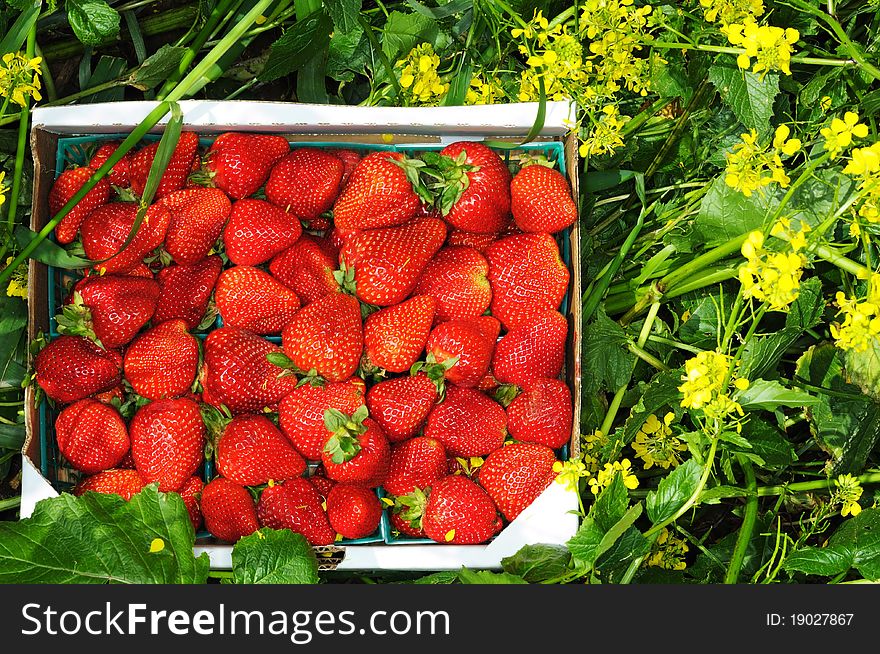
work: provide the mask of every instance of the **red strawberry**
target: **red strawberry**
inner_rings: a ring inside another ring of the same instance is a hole
[[[369,413],[363,405],[349,417],[335,409],[329,409],[325,415],[325,425],[332,434],[326,444],[322,453],[322,461],[327,476],[333,480],[374,487],[381,485],[388,473],[390,462],[390,446],[384,433],[377,423],[366,417]]]
[[[345,244],[363,231],[364,230],[352,229],[341,229],[335,226],[329,236],[330,245],[337,249],[337,262],[338,260],[338,252]]]
[[[136,470],[122,469],[111,469],[100,472],[81,481],[73,490],[74,495],[79,496],[89,491],[106,494],[115,494],[128,501],[143,489],[146,484]]]
[[[429,488],[438,480],[447,475],[447,464],[445,448],[439,440],[425,437],[417,437],[392,446],[389,472],[382,487],[392,495],[398,496],[410,494],[416,489],[425,490]]]
[[[509,330],[527,322],[537,313],[545,309],[556,310],[564,298],[569,282],[569,271],[560,258],[557,244],[549,234],[522,234],[505,237],[488,247],[486,253],[489,264],[489,279],[492,289],[491,313]]]
[[[479,476],[479,483],[487,492],[507,520],[512,521],[550,485],[558,474],[552,470],[557,458],[549,447],[532,443],[513,443],[503,447],[490,455],[480,469]]]
[[[151,279],[120,275],[89,276],[76,283],[68,303],[62,308],[62,314],[56,317],[59,333],[79,335],[90,337],[105,348],[114,349],[128,344],[154,314],[159,296],[159,285]]]
[[[174,265],[161,269],[156,277],[161,290],[153,320],[157,323],[173,319],[183,319],[190,330],[197,328],[202,321],[222,267],[222,262],[219,256],[211,256],[195,264],[187,266]]]
[[[267,199],[273,204],[306,221],[314,220],[331,208],[339,193],[344,167],[342,160],[329,152],[314,148],[305,147],[296,149],[275,164],[270,173],[265,190]]]
[[[179,490],[189,477],[193,475],[202,463],[206,432],[197,402],[187,398],[154,401],[140,408],[132,419],[129,429],[132,446],[132,453],[136,468],[147,484],[158,482],[160,492],[174,492]]]
[[[198,531],[202,523],[202,516],[199,505],[199,498],[204,487],[204,482],[197,476],[191,476],[184,484],[179,493],[187,510],[194,531]]]
[[[303,235],[293,245],[274,257],[269,264],[269,270],[274,277],[297,293],[304,303],[308,304],[328,294],[339,290],[339,285],[333,274],[337,266],[338,255],[326,240]]]
[[[539,378],[555,378],[559,376],[563,365],[568,324],[566,320],[559,312],[545,310],[533,315],[529,322],[511,330],[496,345],[492,366],[495,378],[502,383],[511,383],[522,387]]]
[[[281,136],[258,134],[247,134],[228,132],[218,136],[209,150],[207,167],[213,174],[213,183],[232,198],[239,199],[253,195],[266,181],[272,166],[289,152],[289,143]]]
[[[105,204],[91,213],[82,224],[81,228],[84,251],[87,257],[100,262],[95,267],[102,272],[111,273],[122,273],[127,272],[139,266],[146,255],[161,245],[165,238],[171,218],[167,209],[161,205],[153,205],[149,207],[135,235],[127,246],[122,247],[128,238],[135,223],[138,207],[135,203],[119,203]]]
[[[122,380],[122,358],[117,351],[105,351],[87,338],[76,336],[61,336],[51,341],[34,358],[35,380],[50,399],[64,403],[73,402],[116,387]]]
[[[434,318],[436,301],[433,297],[426,295],[413,297],[399,304],[381,310],[368,316],[364,326],[364,340],[365,354],[370,366],[397,373],[408,371],[419,358],[425,348]]]
[[[472,248],[480,253],[484,253],[487,247],[496,241],[500,236],[496,233],[483,233],[469,232],[456,229],[451,229],[447,241],[447,245],[451,247],[463,246]]]
[[[234,542],[257,531],[259,525],[255,503],[249,491],[236,483],[218,476],[204,487],[202,492],[200,506],[206,529],[218,539],[229,542]]]
[[[400,153],[388,152],[373,152],[360,160],[352,173],[344,190],[333,207],[334,221],[337,227],[344,229],[370,229],[400,225],[416,216],[423,199],[414,188],[413,183],[418,175],[418,167]],[[422,196],[427,191],[421,190]]]
[[[315,474],[307,478],[310,483],[314,486],[324,502],[326,502],[327,497],[334,486],[338,483],[329,479],[325,476],[319,474]]]
[[[541,444],[554,449],[559,448],[568,443],[571,437],[573,414],[571,393],[567,383],[557,379],[537,379],[526,385],[525,390],[512,401],[507,408],[508,428],[511,436],[518,441]]]
[[[204,401],[215,406],[225,405],[233,414],[262,411],[265,407],[274,408],[282,398],[296,387],[297,379],[292,375],[278,376],[284,371],[267,360],[267,355],[281,354],[281,348],[249,331],[231,327],[224,327],[211,332],[205,340],[204,359],[201,376]]]
[[[429,164],[434,164],[443,175],[446,187],[440,197],[440,211],[450,224],[456,228],[472,232],[497,233],[504,227],[510,209],[511,199],[510,184],[511,176],[503,160],[494,151],[480,143],[463,141],[452,143],[441,150],[438,157],[425,158]]]
[[[329,409],[334,408],[347,415],[352,414],[364,405],[365,386],[363,380],[355,377],[343,382],[329,382],[322,385],[304,384],[296,388],[283,398],[279,406],[279,421],[282,431],[297,451],[310,460],[320,460],[324,446],[331,435],[324,424],[324,414]]]
[[[466,457],[485,456],[502,446],[506,431],[506,416],[502,407],[481,393],[472,389],[453,386],[448,387],[445,401],[435,406],[429,415],[424,435],[436,439],[443,443],[450,455]]]
[[[150,266],[143,262],[141,262],[125,274],[132,277],[138,277],[148,279],[154,279],[154,273]],[[93,269],[94,271],[99,273],[99,271]]]
[[[425,505],[421,525],[427,536],[436,542],[461,545],[476,544],[486,542],[501,530],[502,524],[495,505],[489,495],[473,481],[461,476],[447,476],[433,485]]]
[[[166,237],[165,248],[177,264],[192,265],[206,258],[218,240],[231,213],[231,205],[227,196],[220,189],[199,187],[177,191],[164,197],[162,203],[171,212],[171,220]]]
[[[156,189],[155,199],[159,199],[168,194],[183,188],[192,169],[199,143],[197,134],[193,132],[182,132],[174,151]],[[129,169],[131,187],[138,196],[143,194],[149,172],[159,146],[159,141],[146,146],[132,156]]]
[[[334,530],[345,538],[352,539],[364,538],[376,532],[379,526],[382,514],[382,507],[374,491],[366,487],[350,484],[337,483],[330,491],[326,500],[327,514],[330,524]]]
[[[305,460],[291,446],[278,429],[266,416],[246,414],[233,418],[224,428],[216,446],[216,458],[217,468],[221,475],[244,486],[254,486],[266,483],[270,480],[279,481],[300,476],[305,472],[306,466]]]
[[[411,294],[423,269],[439,249],[445,239],[446,229],[442,220],[429,218],[397,227],[368,230],[361,232],[345,243],[340,252],[340,260],[345,267],[354,269],[357,297],[363,302],[380,306],[389,306],[400,303]]]
[[[126,188],[130,186],[130,166],[132,155],[129,151],[118,161],[108,173],[107,177],[112,185],[122,188]],[[96,170],[102,165],[115,153],[121,142],[109,142],[101,145],[92,157],[88,164],[91,169]]]
[[[349,149],[332,149],[328,151],[342,160],[344,167],[340,187],[340,191],[344,189],[347,185],[351,175],[362,158],[361,154],[357,151]]]
[[[110,185],[106,177],[100,180],[74,207],[59,223],[55,228],[55,235],[58,242],[62,244],[68,244],[75,239],[83,222],[91,212],[108,202],[110,193]],[[91,177],[96,170],[88,166],[64,170],[55,181],[49,192],[49,207],[50,217],[54,217],[73,197]]]
[[[298,220],[272,204],[259,199],[244,199],[233,203],[230,217],[223,234],[226,253],[232,263],[239,265],[255,266],[263,263],[294,244],[303,232]]]
[[[428,362],[444,364],[446,379],[459,386],[472,387],[478,385],[488,371],[500,327],[498,321],[489,315],[467,320],[454,320],[442,323],[431,332],[427,342]]]
[[[277,485],[270,486],[262,492],[257,509],[259,521],[263,526],[275,529],[287,529],[303,535],[311,545],[316,546],[333,544],[337,534],[330,524],[322,504],[321,498],[313,485],[303,478],[294,478]]]
[[[386,380],[375,385],[368,391],[366,400],[370,415],[381,426],[389,441],[393,443],[405,440],[415,435],[425,422],[438,397],[437,386],[424,374]]]
[[[573,224],[577,218],[577,206],[572,198],[568,180],[558,171],[542,165],[530,165],[521,169],[511,182],[510,189],[512,199],[510,208],[517,227],[524,232],[534,232],[555,233]]]
[[[389,515],[389,518],[392,529],[398,532],[402,535],[414,538],[425,538],[427,537],[424,531],[420,526],[421,522],[421,513],[414,517],[410,517],[408,506],[404,505],[396,506]]]
[[[298,369],[305,372],[315,369],[319,375],[329,381],[342,381],[352,376],[358,366],[363,346],[363,334],[360,307],[356,299],[351,296],[340,293],[333,293],[325,296],[304,307],[284,327],[282,338],[284,352]]]
[[[59,450],[76,469],[88,474],[92,474],[115,467],[122,461],[129,449],[130,444],[126,425],[116,409],[111,406],[92,399],[83,399],[65,408],[58,416],[55,423],[55,430]]]
[[[94,399],[104,403],[119,406],[124,402],[126,393],[125,389],[121,383],[110,390],[95,394],[92,396]],[[127,467],[127,466],[120,464],[116,467]]]
[[[433,296],[437,301],[436,322],[476,317],[484,314],[489,307],[492,297],[492,291],[487,277],[489,270],[488,263],[484,257],[474,249],[469,247],[447,247],[440,250],[434,258],[427,264],[418,281],[415,290],[416,294]]]
[[[279,334],[286,324],[292,320],[300,308],[300,300],[294,292],[260,269],[247,266],[236,266],[222,272],[217,281],[215,292],[215,304],[225,325],[246,329],[258,334]]]
[[[160,323],[140,336],[127,348],[124,358],[124,370],[125,378],[138,395],[153,400],[178,397],[186,393],[194,383],[197,374],[200,356],[198,340],[188,332],[186,323],[178,319]]]

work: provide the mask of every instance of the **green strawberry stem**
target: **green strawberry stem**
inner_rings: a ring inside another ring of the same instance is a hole
[[[423,490],[416,487],[411,493],[397,497],[394,502],[393,511],[406,521],[415,529],[421,529],[424,514],[430,489]]]
[[[496,400],[506,409],[519,393],[519,388],[514,384],[503,384],[497,388],[494,395]]]
[[[437,204],[443,216],[447,215],[458,201],[469,186],[470,179],[467,173],[478,171],[481,167],[472,165],[466,163],[467,152],[463,149],[456,158],[431,152],[424,153],[423,158],[429,166],[425,170],[426,175],[436,173],[435,181],[428,185],[433,194],[436,198]]]
[[[59,334],[82,336],[89,339],[102,348],[106,349],[94,331],[92,314],[90,308],[83,303],[82,295],[78,292],[74,292],[72,296],[72,302],[64,306],[61,313],[55,317]]]
[[[430,206],[434,206],[436,201],[435,194],[426,183],[423,177],[432,177],[440,179],[442,174],[428,166],[425,161],[403,157],[402,159],[388,158],[390,162],[400,167],[405,172],[407,179],[410,183],[413,190],[424,203]]]
[[[201,404],[201,412],[202,420],[208,432],[208,448],[212,448],[210,452],[206,451],[206,458],[209,458],[223,434],[226,428],[233,418],[228,408],[224,406],[220,409],[212,405],[206,404]]]
[[[335,408],[327,409],[324,414],[324,424],[326,429],[333,433],[324,448],[324,452],[330,455],[334,464],[341,464],[354,458],[362,450],[358,437],[367,431],[367,427],[363,423],[368,416],[367,406],[362,405],[350,417]]]
[[[345,261],[344,257],[342,257],[339,269],[333,272],[334,280],[339,284],[340,288],[344,293],[355,296],[356,294],[356,288],[355,271],[354,267],[348,267]]]

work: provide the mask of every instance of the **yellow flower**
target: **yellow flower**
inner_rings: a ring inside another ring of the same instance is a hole
[[[683,384],[677,388],[682,394],[681,406],[688,409],[701,410],[706,417],[718,421],[729,419],[733,415],[744,416],[743,408],[730,396],[731,389],[724,384],[732,385],[734,390],[742,391],[748,388],[748,380],[731,373],[732,357],[716,351],[703,351],[685,362],[685,374],[682,378]],[[733,418],[737,431],[741,430],[741,420]]]
[[[850,474],[843,474],[833,481],[836,489],[832,498],[834,502],[842,505],[841,512],[841,516],[846,517],[848,514],[854,517],[860,513],[861,507],[859,503],[863,490],[858,480]]]
[[[756,130],[741,134],[741,143],[736,144],[726,156],[727,166],[725,172],[725,184],[743,193],[746,197],[750,197],[754,191],[761,191],[763,187],[775,182],[785,189],[789,184],[790,180],[784,169],[782,156],[792,156],[801,149],[801,141],[797,138],[789,139],[791,132],[789,127],[783,124],[777,127],[772,142],[768,145],[759,145]]]
[[[616,105],[606,105],[602,110],[602,114],[594,125],[588,137],[581,142],[579,149],[579,153],[581,157],[597,156],[605,154],[612,154],[619,147],[624,145],[621,130],[629,119],[629,116],[620,116]]]
[[[405,58],[397,62],[395,67],[401,68],[399,81],[410,103],[418,105],[436,105],[441,97],[448,91],[449,84],[442,81],[438,74],[440,59],[435,53],[432,44],[424,43],[414,47]]]
[[[506,99],[506,95],[500,81],[495,76],[484,80],[479,74],[472,78],[466,93],[465,103],[469,105],[490,104],[496,104],[502,102]]]
[[[27,96],[32,96],[35,101],[40,101],[42,97],[39,92],[41,86],[39,78],[40,72],[41,56],[29,59],[23,53],[7,53],[2,58],[0,68],[0,95],[25,108]]]
[[[854,138],[865,138],[869,134],[867,125],[860,123],[858,114],[850,111],[845,113],[843,120],[837,117],[833,118],[829,127],[821,128],[820,133],[825,138],[824,148],[835,157],[842,151],[850,147]]]
[[[6,194],[7,188],[4,184],[5,175],[5,171],[0,170],[0,206],[4,205],[6,198]]]
[[[819,100],[820,107],[823,111],[827,111],[831,108],[832,102],[832,98],[829,96],[824,96]]]
[[[759,230],[750,233],[740,249],[747,262],[740,266],[738,275],[746,298],[753,298],[766,303],[771,310],[785,311],[799,297],[800,283],[806,258],[796,252],[806,245],[806,232],[808,228],[804,226],[799,233],[792,235],[792,251],[776,252],[764,249],[764,236]],[[774,226],[773,232],[780,236],[786,228]]]
[[[608,437],[599,430],[588,435],[582,436],[582,458],[588,475],[594,475],[600,470],[600,459],[602,456],[602,450],[609,442]]]
[[[667,528],[663,528],[652,546],[650,554],[646,559],[644,565],[650,567],[658,567],[669,570],[684,570],[686,567],[685,556],[689,550],[687,543],[684,539],[680,539],[671,535]]]
[[[11,274],[6,293],[10,297],[19,297],[25,300],[28,296],[28,272],[27,265],[23,263]],[[4,268],[9,266],[13,261],[15,257],[10,257],[6,260]]]
[[[789,67],[792,50],[792,44],[796,43],[800,37],[799,32],[792,28],[782,28],[771,26],[760,26],[753,20],[746,20],[743,24],[736,23],[730,24],[725,31],[728,39],[731,44],[742,47],[745,51],[737,57],[737,64],[742,70],[751,68],[754,73],[761,73],[762,78],[768,71],[779,70],[788,75],[792,74]],[[756,60],[752,66],[752,59]]]
[[[655,465],[664,469],[677,466],[682,462],[678,453],[687,449],[686,445],[673,435],[670,426],[675,417],[674,413],[669,412],[664,416],[663,423],[653,414],[649,415],[645,422],[639,430],[632,444],[637,458],[643,459],[643,466],[646,471]]]
[[[577,492],[579,488],[579,480],[584,477],[590,476],[583,461],[578,459],[571,459],[564,462],[560,461],[556,461],[553,466],[553,471],[557,473],[556,482],[561,484],[569,491]]]
[[[704,17],[707,21],[720,23],[723,27],[733,23],[741,23],[747,20],[763,15],[764,9],[762,0],[700,0],[700,4],[703,9]]]
[[[604,464],[603,469],[599,470],[597,474],[589,480],[590,487],[594,495],[598,495],[602,490],[610,485],[618,473],[620,473],[625,487],[631,490],[638,487],[638,479],[631,470],[631,462],[627,459],[622,460]]]
[[[867,299],[863,301],[853,298],[849,298],[842,292],[836,293],[836,301],[844,318],[843,323],[832,323],[831,328],[831,333],[835,340],[835,344],[842,349],[863,352],[873,346],[880,345],[880,287],[880,275],[874,274],[869,281],[869,291]]]

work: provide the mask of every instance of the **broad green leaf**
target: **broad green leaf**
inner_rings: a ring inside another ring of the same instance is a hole
[[[605,534],[592,517],[587,516],[582,522],[577,532],[566,544],[576,564],[580,568],[590,569],[595,561],[597,555],[597,550]]]
[[[752,129],[765,134],[769,131],[774,101],[779,92],[779,76],[774,73],[765,74],[763,77],[752,72],[739,69],[730,56],[729,61],[711,66],[708,75],[709,80],[716,88],[724,101],[748,130]]]
[[[303,536],[288,530],[278,530],[263,528],[237,541],[232,552],[232,568],[234,584],[318,584],[318,563],[314,551]]]
[[[560,577],[568,571],[572,556],[570,551],[563,545],[537,544],[523,546],[516,554],[502,559],[502,566],[505,572],[518,576],[530,583],[536,583]]]
[[[864,510],[854,517],[845,521],[829,539],[828,546],[837,548],[846,547],[852,556],[853,566],[866,578],[873,580],[880,579],[880,510],[873,508]]]
[[[845,362],[847,373],[851,381],[860,387],[865,394],[873,398],[876,402],[880,402],[880,341],[875,337],[864,351],[846,350]]]
[[[801,407],[814,406],[822,401],[819,398],[801,390],[785,388],[780,382],[759,379],[752,382],[747,389],[739,393],[735,399],[739,402],[743,409],[750,410],[764,410],[773,411],[782,406],[791,407]]]
[[[20,50],[25,42],[28,34],[40,15],[40,11],[42,2],[36,0],[29,2],[22,2],[21,12],[0,40],[0,56],[12,52],[16,52]]]
[[[692,458],[677,467],[659,483],[657,490],[649,493],[646,500],[647,515],[654,525],[664,522],[676,514],[680,508],[684,505],[697,489],[702,472],[701,466]]]
[[[432,8],[427,6],[418,0],[406,0],[407,4],[415,11],[432,19],[436,20],[440,20],[449,16],[473,9],[474,5],[473,0],[449,0],[447,3],[442,0],[438,3],[440,7]]]
[[[13,389],[20,390],[23,382],[28,373],[26,366],[27,353],[26,348],[26,334],[24,330],[0,333],[0,389]]]
[[[331,18],[336,31],[345,34],[361,30],[358,17],[362,7],[362,0],[324,0],[324,5]]]
[[[595,557],[597,559],[610,550],[615,543],[627,532],[641,515],[643,507],[640,501],[639,503],[629,508],[622,518],[605,533],[595,550]]]
[[[796,571],[811,575],[828,576],[833,576],[846,571],[852,567],[853,561],[852,553],[844,546],[836,547],[830,546],[828,547],[807,547],[796,551],[787,557],[783,567],[788,571]]]
[[[723,176],[718,176],[711,184],[701,202],[699,212],[693,223],[693,232],[696,239],[708,248],[728,241],[756,229],[761,228],[769,206],[777,204],[778,200],[772,192],[766,190],[763,195],[756,193],[749,197],[725,184]]]
[[[621,474],[617,473],[610,484],[600,493],[591,510],[590,515],[595,519],[598,526],[604,531],[608,531],[625,515],[629,502],[629,496]]]
[[[636,173],[630,170],[617,170],[593,171],[586,172],[581,178],[582,180],[581,189],[589,193],[596,193],[616,187],[634,178]]]
[[[0,583],[177,583],[198,584],[206,582],[209,565],[207,553],[195,558],[193,553],[194,533],[187,511],[179,495],[159,493],[152,484],[127,502],[115,495],[88,492],[79,498],[63,492],[59,497],[39,501],[32,517],[16,522],[0,523]]]
[[[451,584],[458,580],[458,571],[442,571],[421,577],[406,583],[410,583],[420,585],[432,585]]]
[[[165,44],[143,62],[129,77],[128,84],[142,90],[152,89],[166,81],[178,68],[187,48]]]
[[[788,466],[796,460],[796,455],[793,446],[777,428],[766,421],[756,416],[752,416],[743,426],[742,436],[751,444],[750,451],[761,458],[766,466],[777,468]]]
[[[506,572],[497,573],[489,571],[475,571],[462,567],[457,574],[461,584],[496,585],[525,584],[529,583],[520,577]]]
[[[314,57],[316,52],[324,50],[330,44],[330,35],[332,28],[332,22],[326,11],[317,11],[298,21],[271,45],[269,57],[262,71],[257,77],[262,81],[271,81],[301,69]]]
[[[0,292],[0,334],[4,334],[18,332],[27,326],[27,305],[22,298],[14,296],[9,296],[4,292]]]
[[[88,46],[96,46],[116,36],[119,32],[120,20],[120,14],[103,0],[66,0],[65,5],[70,25],[74,33],[81,42]]]
[[[356,74],[362,74],[369,65],[369,42],[361,30],[345,34],[334,31],[328,47],[327,75],[336,80],[348,82],[352,81]]]
[[[73,269],[84,268],[90,266],[92,262],[87,259],[72,255],[52,241],[43,240],[31,254],[31,258],[45,264],[60,268]],[[21,225],[17,225],[13,234],[20,250],[26,247],[31,241],[36,239],[37,234],[29,229]]]
[[[795,220],[795,226],[799,222],[803,222],[814,228],[820,224],[850,200],[854,187],[852,179],[837,170],[821,170],[815,172],[808,180],[796,189],[790,201],[790,206],[797,210],[786,214]]]
[[[26,435],[25,425],[21,424],[10,424],[0,423],[0,449],[20,450],[24,443]]]
[[[91,103],[121,101],[124,96],[123,85],[125,81],[122,77],[128,66],[127,62],[124,58],[108,56],[101,56],[83,88],[88,88],[107,83],[115,83],[115,86],[96,93],[83,96],[82,103]]]
[[[396,61],[406,55],[414,47],[423,42],[433,42],[437,37],[439,30],[438,24],[432,18],[416,13],[405,13],[393,10],[389,15],[381,35],[381,43],[383,51],[393,65]]]
[[[706,489],[700,494],[699,502],[702,504],[719,504],[721,499],[732,497],[742,497],[742,489],[736,487],[724,485],[720,485],[712,488]]]
[[[677,369],[660,372],[642,389],[641,397],[638,402],[632,409],[629,417],[624,425],[624,440],[626,444],[632,441],[649,415],[654,414],[662,419],[666,407],[675,408],[679,406],[681,401],[681,394],[677,387],[681,385],[682,369]]]
[[[612,581],[618,575],[623,573],[634,559],[644,556],[650,552],[651,546],[649,542],[636,527],[630,526],[597,560],[594,567]]]
[[[602,389],[615,391],[629,381],[636,357],[622,347],[628,340],[626,333],[620,325],[609,318],[600,309],[594,322],[586,327],[583,348],[583,375],[584,389],[586,393],[594,393]]]

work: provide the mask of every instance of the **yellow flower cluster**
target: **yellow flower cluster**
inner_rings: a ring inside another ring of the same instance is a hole
[[[859,189],[860,199],[857,212],[860,217],[871,223],[880,223],[880,141],[864,148],[854,148],[851,153],[852,159],[844,169],[843,173],[859,178]],[[858,223],[852,223],[856,230],[853,236],[858,236]]]
[[[739,68],[744,69],[752,68],[753,73],[760,73],[762,78],[770,71],[779,70],[788,75],[792,74],[789,67],[792,50],[792,45],[797,42],[800,37],[799,32],[792,28],[782,28],[765,25],[760,26],[753,20],[748,20],[743,23],[732,23],[724,30],[730,43],[744,49],[743,53],[738,56],[737,61]]]
[[[583,461],[579,459],[571,459],[564,462],[560,461],[556,461],[553,466],[553,471],[557,473],[556,482],[563,485],[568,491],[579,492],[579,480],[590,475]]]
[[[40,72],[41,56],[30,59],[20,53],[6,53],[0,61],[0,96],[25,108],[27,96],[32,96],[35,101],[40,101],[42,97],[39,91],[41,87],[39,78]]]
[[[858,480],[850,474],[843,474],[833,481],[836,488],[832,500],[836,503],[841,503],[841,516],[846,517],[848,514],[854,517],[861,512],[861,507],[859,503],[863,490]]]
[[[740,266],[738,275],[746,298],[754,298],[761,302],[766,302],[769,309],[776,311],[785,311],[799,296],[801,278],[806,259],[800,252],[806,245],[806,233],[810,230],[806,224],[802,224],[800,231],[793,233],[788,220],[782,220],[772,227],[771,234],[789,240],[790,248],[785,251],[770,251],[764,247],[765,239],[761,231],[752,231],[741,247],[741,252],[748,262]]]
[[[631,463],[627,458],[623,460],[605,464],[603,468],[593,477],[589,479],[590,488],[594,495],[598,496],[600,492],[611,484],[617,474],[620,473],[625,487],[632,490],[638,487],[638,479],[634,474],[631,467]]]
[[[603,107],[599,118],[595,123],[587,138],[582,141],[579,148],[580,157],[598,156],[612,153],[624,144],[621,130],[629,119],[629,116],[621,116],[616,105],[610,104]]]
[[[6,194],[7,188],[4,184],[5,175],[5,171],[0,170],[0,207],[4,204],[6,200]]]
[[[685,374],[682,378],[683,384],[677,388],[684,395],[680,406],[695,410],[702,410],[705,416],[714,420],[721,420],[734,413],[743,417],[744,413],[741,407],[730,395],[730,384],[737,390],[745,390],[749,385],[748,379],[736,377],[735,371],[731,371],[732,357],[716,351],[703,351],[685,362]],[[738,431],[741,425],[737,424]]]
[[[449,89],[449,84],[442,81],[438,74],[440,60],[430,43],[424,43],[413,48],[405,58],[397,62],[395,67],[400,69],[400,85],[404,91],[409,102],[416,105],[436,105]]]
[[[584,61],[583,48],[579,40],[569,33],[566,25],[551,26],[539,10],[525,28],[513,29],[511,33],[513,37],[523,39],[518,49],[526,58],[527,67],[521,74],[518,96],[519,101],[537,101],[540,97],[539,80],[543,82],[546,97],[552,100],[561,100],[579,95],[587,81],[590,64]]]
[[[505,102],[506,98],[506,94],[499,80],[495,77],[491,77],[484,79],[481,75],[477,75],[472,78],[466,93],[465,103],[469,105],[493,104]]]
[[[758,145],[758,133],[754,129],[747,133],[741,134],[741,143],[736,144],[726,156],[725,184],[743,193],[746,197],[750,197],[754,191],[760,191],[766,186],[774,182],[785,188],[791,183],[782,162],[782,156],[792,156],[801,149],[801,140],[789,137],[791,133],[789,126],[783,124],[777,127],[771,144]]]
[[[26,300],[28,294],[28,273],[26,264],[21,264],[13,273],[8,284],[6,294],[10,297],[19,297]],[[6,261],[4,267],[8,267],[15,258],[10,256]]]
[[[765,12],[762,0],[700,0],[700,4],[703,10],[704,18],[710,22],[718,22],[723,28],[733,23],[742,23],[760,16]]]
[[[674,413],[668,412],[662,422],[653,414],[649,415],[645,422],[639,430],[631,446],[635,452],[636,457],[643,460],[643,466],[646,471],[655,465],[661,468],[666,469],[677,466],[682,462],[678,453],[687,449],[686,445],[673,435],[671,428],[671,424],[675,417]]]
[[[646,559],[644,565],[650,567],[659,567],[663,569],[680,571],[686,568],[685,556],[689,550],[686,540],[671,535],[668,529],[664,528],[659,534],[656,540],[653,544],[649,555]]]
[[[825,140],[824,149],[830,152],[833,158],[837,156],[843,151],[852,145],[854,138],[866,138],[869,132],[867,125],[859,122],[859,117],[857,113],[849,111],[845,113],[843,119],[834,117],[829,126],[821,129],[820,132]]]
[[[869,289],[867,298],[863,301],[848,297],[842,292],[836,293],[836,300],[841,312],[844,316],[843,324],[835,323],[831,325],[831,332],[837,346],[842,349],[863,352],[873,346],[880,346],[880,274],[874,274],[869,281]]]
[[[600,459],[602,455],[602,449],[609,444],[609,438],[601,430],[597,430],[589,435],[582,436],[581,442],[582,450],[582,456],[588,476],[595,475],[601,467]]]

